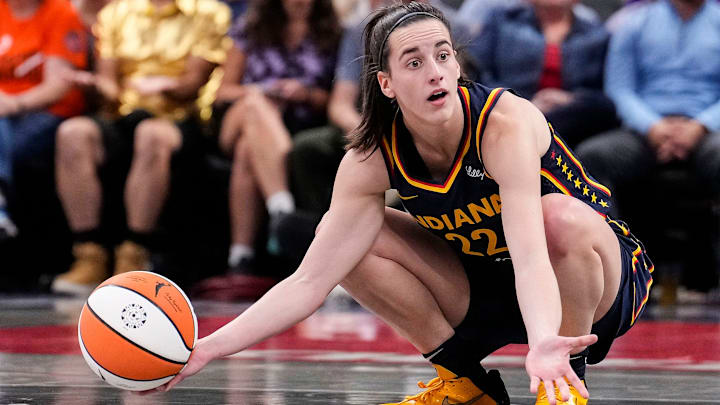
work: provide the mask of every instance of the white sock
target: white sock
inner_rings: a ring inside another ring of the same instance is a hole
[[[273,216],[282,213],[291,213],[295,211],[295,204],[294,199],[292,195],[289,191],[280,191],[273,194],[267,198],[266,203],[266,207],[270,215]]]
[[[228,259],[228,265],[232,267],[240,263],[241,260],[246,259],[252,259],[254,256],[254,248],[248,245],[244,244],[231,244],[230,251]]]

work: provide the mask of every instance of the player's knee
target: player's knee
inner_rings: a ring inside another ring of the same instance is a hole
[[[88,118],[84,117],[77,117],[64,121],[59,127],[56,134],[56,144],[57,156],[61,161],[74,162],[84,159],[91,158],[93,153],[93,144],[99,142],[100,134],[96,124]]]
[[[551,254],[560,255],[564,255],[572,251],[577,248],[578,242],[584,239],[587,229],[584,223],[587,213],[582,205],[583,203],[573,198],[559,194],[549,194],[542,197],[542,202],[544,223],[546,238],[549,250]]]

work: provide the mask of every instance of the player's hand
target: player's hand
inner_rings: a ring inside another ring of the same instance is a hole
[[[157,392],[165,392],[171,389],[186,378],[191,376],[197,373],[205,367],[208,363],[214,359],[214,356],[207,350],[203,344],[203,339],[200,339],[197,343],[186,365],[179,374],[165,384],[154,389],[145,391],[137,392],[141,395],[145,395]]]
[[[577,337],[569,337],[555,336],[549,337],[539,342],[531,348],[526,358],[525,366],[530,379],[530,389],[533,394],[537,394],[539,383],[543,383],[548,394],[549,405],[556,405],[555,387],[557,387],[564,402],[570,399],[570,392],[567,381],[575,387],[584,398],[588,398],[589,394],[585,386],[571,368],[569,362],[569,352],[577,351],[596,342],[598,338],[594,334]]]

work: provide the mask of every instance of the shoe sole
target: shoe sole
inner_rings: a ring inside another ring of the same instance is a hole
[[[89,296],[99,283],[92,285],[87,285],[79,284],[60,279],[55,279],[52,283],[50,288],[52,292],[57,293],[67,294],[78,297],[85,297]]]

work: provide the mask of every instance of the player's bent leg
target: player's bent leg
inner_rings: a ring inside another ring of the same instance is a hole
[[[542,197],[543,213],[549,255],[557,279],[561,297],[562,311],[562,322],[559,334],[566,336],[577,336],[590,333],[593,323],[601,319],[611,308],[618,292],[622,268],[620,248],[616,235],[606,223],[604,218],[586,204],[574,198],[559,194],[550,194]],[[571,355],[571,365],[580,378],[584,381],[585,360],[586,352]],[[570,404],[586,404],[587,402],[572,385]],[[540,387],[536,404],[539,405],[548,403],[544,387]],[[556,397],[560,405],[566,403],[559,400],[559,395],[556,391]]]
[[[497,405],[508,398],[497,371],[486,374],[481,368],[469,378],[463,370],[474,370],[470,364],[461,371],[451,370],[441,364],[459,364],[468,361],[468,353],[461,350],[453,330],[464,318],[470,303],[470,289],[467,277],[460,261],[453,251],[440,239],[423,229],[406,213],[386,207],[385,222],[372,248],[354,270],[340,283],[359,303],[375,313],[411,342],[422,353],[433,352],[437,357],[427,356],[438,372],[438,377],[427,383],[418,384],[427,391],[406,398],[402,403],[419,404],[458,404]],[[443,361],[437,360],[450,353],[457,353]],[[493,387],[492,391],[488,389],[484,390],[478,387]],[[497,398],[503,399],[494,400],[488,392]]]

